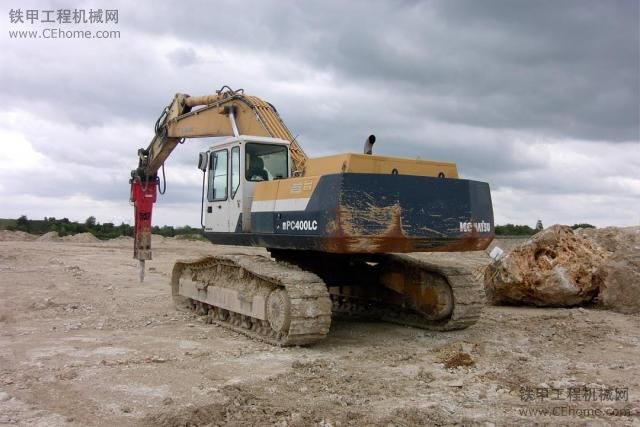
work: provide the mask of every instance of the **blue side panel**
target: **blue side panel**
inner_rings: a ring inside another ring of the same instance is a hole
[[[484,222],[476,231],[490,235],[493,231],[493,215],[489,187],[488,183],[458,179],[449,179],[396,175],[344,174],[341,196],[341,206],[350,212],[349,225],[351,229],[375,235],[385,232],[389,227],[390,222],[397,220],[394,216],[399,216],[402,233],[408,237],[430,237],[435,238],[452,237],[466,233],[466,225],[470,223],[477,225]]]
[[[253,233],[273,233],[274,229],[274,212],[260,212],[258,213],[251,213],[251,229]]]
[[[305,211],[252,213],[252,233],[264,235],[269,234],[283,236],[304,236],[343,240],[348,243],[354,238],[395,239],[393,247],[404,248],[402,240],[413,240],[416,249],[444,245],[448,242],[463,239],[476,239],[476,243],[468,240],[465,247],[480,247],[487,244],[494,235],[493,212],[489,184],[482,182],[466,180],[398,175],[366,174],[335,174],[321,177]]]

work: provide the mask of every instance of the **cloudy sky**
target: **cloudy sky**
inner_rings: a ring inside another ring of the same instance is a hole
[[[496,223],[544,224],[589,222],[598,225],[640,225],[640,12],[637,0],[518,1],[512,0],[254,2],[242,1],[129,2],[65,0],[59,1],[4,2],[0,55],[0,217],[65,217],[81,221],[94,214],[100,222],[131,222],[132,210],[128,203],[130,169],[136,165],[136,149],[148,145],[156,117],[177,91],[197,95],[209,94],[226,84],[271,101],[310,156],[349,151],[360,152],[365,136],[375,132],[377,153],[455,161],[463,177],[487,181],[491,184]],[[212,141],[192,140],[177,149],[166,164],[168,190],[154,210],[156,224],[199,225],[201,173],[196,169],[197,154]],[[45,9],[118,9],[118,24],[11,23],[10,10],[38,10],[41,21]],[[48,29],[118,30],[120,39],[12,39],[8,31]]]

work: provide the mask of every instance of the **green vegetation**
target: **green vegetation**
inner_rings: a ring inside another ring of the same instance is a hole
[[[34,234],[44,234],[48,232],[55,231],[61,236],[72,235],[80,233],[89,232],[98,238],[103,240],[115,238],[121,236],[133,236],[133,227],[127,224],[123,223],[116,225],[112,223],[98,223],[95,217],[91,216],[86,219],[84,223],[80,223],[71,221],[67,218],[57,219],[53,217],[46,217],[42,220],[29,220],[25,214],[17,219],[0,219],[0,229],[4,229],[14,231],[22,231]],[[179,236],[186,239],[192,240],[201,239],[203,235],[202,230],[198,228],[194,228],[187,225],[183,227],[164,226],[160,227],[155,225],[152,229],[152,233],[161,235],[165,237],[170,237]]]
[[[532,228],[527,225],[515,225],[510,223],[505,225],[495,225],[495,231],[496,235],[503,236],[529,236],[533,235],[537,233],[536,229]]]
[[[543,229],[541,220],[538,220],[535,228],[532,228],[527,225],[513,225],[515,224],[497,225],[495,227],[495,231],[496,235],[501,236],[530,236],[535,234]],[[591,224],[585,223],[579,223],[571,226],[572,229],[585,228],[597,228]]]
[[[582,228],[596,228],[596,227],[590,224],[586,223],[580,223],[578,224],[574,224],[574,225],[570,227],[575,230],[575,229]]]
[[[4,230],[5,229],[9,229],[16,226],[17,220],[13,219],[4,219],[0,218],[0,229]]]
[[[199,241],[208,241],[206,237],[201,233],[197,234],[181,234],[176,236],[176,239],[180,240]]]
[[[93,215],[88,217],[84,223],[72,222],[67,218],[57,219],[53,217],[46,217],[42,220],[31,220],[24,215],[16,219],[0,219],[0,229],[25,231],[34,234],[43,234],[54,230],[61,236],[88,232],[100,239],[109,239],[121,236],[133,236],[133,227],[124,223],[117,225],[110,223],[98,223]],[[175,237],[187,240],[206,240],[201,229],[187,226],[182,227],[164,226],[153,226],[152,233],[166,237]],[[525,225],[508,224],[495,226],[495,233],[499,236],[532,236],[542,229],[542,223],[539,219],[535,228]],[[584,228],[596,228],[592,225],[585,223],[571,225],[571,229]]]

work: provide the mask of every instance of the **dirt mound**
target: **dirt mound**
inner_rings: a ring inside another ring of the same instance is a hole
[[[544,306],[572,306],[592,301],[603,283],[603,274],[600,270],[607,256],[606,252],[598,248],[590,242],[575,235],[569,227],[555,225],[540,232],[521,245],[516,247],[499,261],[489,266],[485,273],[485,287],[489,301],[495,304],[518,304]]]
[[[80,233],[70,236],[66,236],[62,239],[69,241],[79,243],[94,243],[99,242],[101,241],[92,234],[87,232],[84,233]]]
[[[468,353],[461,352],[453,355],[449,358],[444,361],[445,367],[449,369],[464,366],[473,366],[475,363],[472,358]]]
[[[341,425],[345,426],[368,425],[376,425],[375,419],[365,414],[354,411],[339,411],[320,402],[317,408],[301,408],[293,402],[285,400],[278,402],[274,402],[265,395],[263,389],[240,385],[227,385],[220,390],[220,402],[206,404],[199,406],[193,405],[185,407],[171,409],[148,415],[142,419],[141,425],[159,427],[224,425],[243,426],[247,425],[258,426],[268,426],[272,425],[298,427],[316,425],[324,426]]]
[[[110,239],[110,241],[121,242],[133,242],[134,239],[132,237],[128,236],[120,236],[113,239]]]
[[[0,241],[32,241],[38,238],[37,236],[21,231],[0,230]]]
[[[464,366],[467,367],[476,365],[474,360],[465,347],[470,347],[469,350],[473,347],[468,345],[470,344],[454,343],[453,344],[444,346],[438,350],[437,360],[444,364],[445,368],[449,369],[453,369]]]
[[[166,411],[147,416],[142,422],[143,426],[165,427],[210,425],[215,421],[220,422],[225,420],[225,406],[219,403],[209,404],[195,407],[184,407],[174,411]]]
[[[474,420],[465,418],[457,419],[445,410],[434,405],[428,408],[406,407],[395,409],[392,414],[377,422],[378,425],[391,426],[432,426],[455,425],[482,425]]]
[[[152,246],[165,243],[168,240],[164,236],[155,234],[152,234],[152,237],[151,242]]]
[[[61,241],[61,239],[58,233],[59,232],[52,231],[47,233],[46,233],[35,240],[40,241]]]
[[[291,411],[287,408],[285,403],[280,407],[270,405],[243,386],[230,385],[222,388],[221,393],[221,402],[195,406],[184,407],[149,415],[142,420],[142,425],[158,427],[191,426],[210,425],[274,425],[279,421],[284,421],[283,425],[288,425],[291,420]],[[310,425],[304,423],[300,423],[296,425]],[[259,411],[254,410],[259,407]]]

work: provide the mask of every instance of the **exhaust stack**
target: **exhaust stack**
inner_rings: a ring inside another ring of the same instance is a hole
[[[371,155],[372,153],[373,146],[376,140],[376,139],[375,135],[371,134],[365,141],[364,148],[364,154]]]

